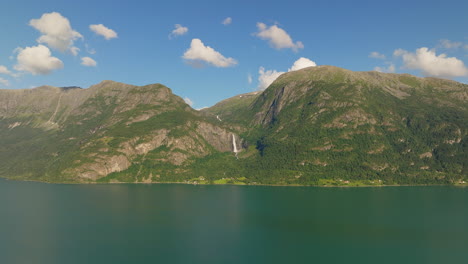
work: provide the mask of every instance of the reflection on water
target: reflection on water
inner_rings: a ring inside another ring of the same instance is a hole
[[[139,263],[143,262],[178,263],[396,263],[401,261],[419,263],[462,263],[468,259],[465,248],[468,243],[468,206],[468,189],[449,187],[328,188],[296,187],[225,186],[155,185],[58,185],[0,180],[0,263]]]

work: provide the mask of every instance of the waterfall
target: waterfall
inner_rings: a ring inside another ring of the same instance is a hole
[[[239,152],[237,148],[235,136],[236,135],[232,134],[232,138],[233,150],[234,154],[235,152],[236,158],[238,158],[237,155],[238,151]]]

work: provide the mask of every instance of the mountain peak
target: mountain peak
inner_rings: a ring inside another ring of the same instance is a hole
[[[96,86],[101,87],[111,85],[129,85],[127,84],[111,80],[102,80],[102,81],[96,84],[89,87],[90,88]]]
[[[121,83],[116,81],[110,80],[102,80],[101,82],[96,85],[103,84],[110,84]]]

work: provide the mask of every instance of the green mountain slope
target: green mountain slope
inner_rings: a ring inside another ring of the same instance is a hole
[[[44,87],[22,91],[0,90],[0,177],[58,182],[172,182],[258,184],[335,185],[426,184],[450,184],[468,181],[468,85],[442,79],[420,78],[405,74],[389,74],[374,72],[354,72],[330,66],[318,66],[283,74],[264,91],[240,95],[225,100],[208,109],[196,112],[162,85],[135,86],[106,81],[87,89]]]
[[[179,97],[174,95],[167,87],[158,84],[139,87],[110,81],[105,81],[88,89],[63,89],[55,87],[44,87],[28,90],[0,90],[0,97],[0,175],[7,178],[60,182],[91,182],[105,179],[119,181],[143,181],[164,180],[166,173],[191,163],[193,159],[220,152],[230,152],[232,148],[231,140],[233,135],[228,128],[212,123],[191,108]],[[171,173],[171,178],[165,180],[178,181]]]
[[[221,122],[225,121],[225,123],[236,124],[242,125],[244,127],[248,127],[251,122],[251,112],[250,105],[260,96],[261,92],[257,91],[258,92],[253,92],[239,95],[226,99],[209,108],[202,109],[201,112],[207,116],[216,117],[217,120]]]
[[[387,74],[375,72],[354,72],[330,66],[321,66],[288,73],[281,76],[250,105],[250,113],[240,112],[244,119],[250,117],[251,130],[243,136],[260,151],[251,165],[266,175],[261,179],[267,179],[271,182],[289,184],[316,184],[330,182],[337,184],[343,181],[363,181],[368,184],[381,181],[387,183],[445,183],[456,182],[467,177],[468,153],[467,146],[468,110],[467,104],[468,94],[468,86],[451,81],[431,78],[419,78],[409,75]]]

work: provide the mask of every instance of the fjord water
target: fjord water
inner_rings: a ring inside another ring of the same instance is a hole
[[[368,263],[468,263],[468,188],[442,186],[420,187],[347,188],[285,187],[251,186],[199,186],[168,184],[150,185],[64,185],[0,180],[0,263]]]

